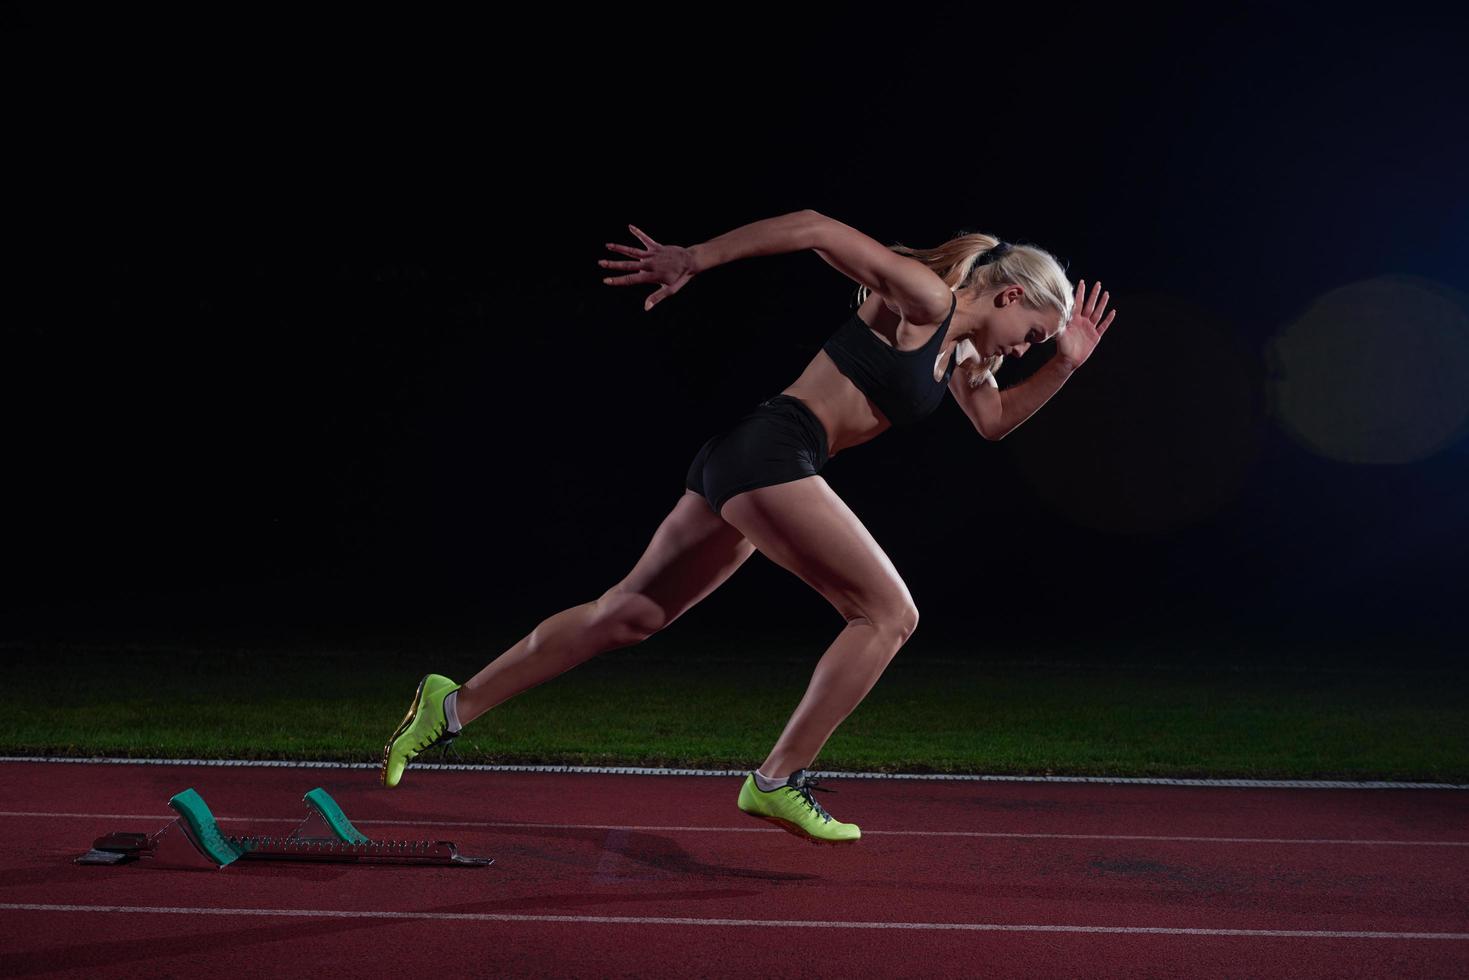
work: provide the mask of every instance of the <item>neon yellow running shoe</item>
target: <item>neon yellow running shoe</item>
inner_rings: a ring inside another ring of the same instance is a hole
[[[459,733],[448,733],[444,704],[446,696],[460,687],[447,677],[429,673],[420,682],[408,713],[385,747],[381,775],[383,785],[390,788],[397,786],[409,761],[429,748],[440,745],[447,746]]]
[[[815,780],[810,779],[802,769],[790,775],[786,784],[770,792],[760,790],[753,773],[748,775],[738,798],[738,808],[748,814],[775,824],[792,833],[816,843],[836,844],[854,842],[861,838],[858,825],[836,821],[812,796],[812,790],[819,788]]]

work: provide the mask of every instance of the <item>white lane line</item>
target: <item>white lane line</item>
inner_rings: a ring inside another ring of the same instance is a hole
[[[726,918],[540,915],[500,913],[461,913],[288,909],[165,907],[0,903],[0,910],[13,911],[135,913],[322,918],[350,918],[465,921],[573,923],[635,925],[688,925],[692,926],[926,930],[941,931],[1046,932],[1212,936],[1434,940],[1469,940],[1469,933],[1397,932],[1329,930],[1290,930],[974,923],[731,919]]]
[[[1158,841],[1217,843],[1316,845],[1381,845],[1469,847],[1469,841],[1420,841],[1398,840],[1341,839],[1240,838],[1195,836],[1070,834],[943,831],[886,831],[876,830],[863,833],[939,837],[1031,838],[1075,840]]]
[[[1236,844],[1416,846],[1438,847],[1469,847],[1469,841],[1224,837],[1162,835],[1131,835],[899,830],[863,830],[864,836],[931,837],[1176,842]],[[746,833],[786,834],[778,828],[756,827],[536,823],[497,821],[441,821],[405,819],[353,819],[354,825],[368,825],[495,829],[528,829],[590,830],[616,832]],[[0,818],[35,818],[133,820],[172,820],[173,814],[134,814],[25,811],[0,811]],[[217,816],[218,822],[299,823],[302,818],[230,816]]]
[[[812,771],[809,775],[834,779],[855,779],[983,782],[1093,783],[1100,784],[1289,789],[1436,789],[1469,790],[1469,784],[1380,781],[1232,779],[1084,776],[956,774],[913,774],[870,772]],[[16,762],[111,765],[154,765],[257,768],[380,769],[380,763],[322,761],[211,759],[40,757],[0,757],[0,763]],[[414,762],[414,771],[442,771],[732,777],[743,778],[749,770],[678,769],[651,767],[606,767],[563,765],[485,765]]]

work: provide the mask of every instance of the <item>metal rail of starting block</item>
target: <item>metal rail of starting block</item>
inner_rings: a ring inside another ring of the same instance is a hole
[[[455,843],[444,841],[381,841],[369,839],[351,823],[334,799],[322,788],[313,789],[303,797],[309,811],[305,820],[288,836],[231,836],[224,833],[202,797],[190,787],[169,800],[169,805],[179,816],[154,834],[115,832],[97,838],[89,852],[75,859],[76,863],[113,865],[139,860],[153,867],[220,869],[238,860],[254,860],[485,866],[492,864],[494,859],[460,855]]]

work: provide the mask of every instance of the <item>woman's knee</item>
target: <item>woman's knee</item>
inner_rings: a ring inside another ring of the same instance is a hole
[[[651,597],[642,593],[615,588],[603,594],[597,601],[591,626],[610,647],[628,646],[643,641],[664,628],[672,621],[665,609]]]
[[[915,633],[919,618],[919,613],[915,604],[909,602],[899,616],[897,624],[904,642]]]
[[[846,615],[848,624],[863,623],[893,638],[896,642],[895,648],[906,642],[916,629],[919,617],[918,609],[911,599],[904,599],[895,602],[879,605],[874,605],[867,611]]]

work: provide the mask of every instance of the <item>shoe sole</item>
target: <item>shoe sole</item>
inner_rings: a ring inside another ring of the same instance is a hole
[[[422,696],[429,675],[425,675],[420,682],[409,710],[403,721],[390,738],[385,746],[382,765],[380,772],[380,783],[387,788],[387,773],[393,745],[397,740],[410,726],[421,706]]]
[[[796,836],[813,844],[832,846],[848,845],[860,842],[860,837],[848,839],[827,839],[814,836],[798,825],[780,818],[741,810],[742,813],[760,820],[771,823]]]

